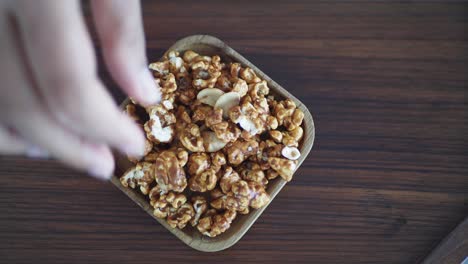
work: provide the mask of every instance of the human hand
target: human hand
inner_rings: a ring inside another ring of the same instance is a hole
[[[76,169],[85,170],[95,177],[105,179],[109,178],[114,168],[114,161],[109,147],[113,147],[132,156],[142,155],[144,148],[144,135],[141,129],[119,110],[97,75],[96,62],[93,46],[81,13],[79,0],[58,1],[54,0],[0,1],[0,71],[1,86],[0,91],[0,153],[4,154],[49,155]],[[147,67],[144,39],[139,1],[113,0],[91,1],[94,21],[102,46],[105,62],[112,76],[127,94],[143,104],[154,104],[160,100],[160,93]]]

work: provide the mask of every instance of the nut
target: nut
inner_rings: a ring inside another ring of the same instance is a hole
[[[208,152],[216,152],[224,148],[227,143],[217,137],[215,133],[211,131],[205,131],[202,133],[204,149]]]
[[[281,152],[282,156],[288,159],[293,160],[297,160],[300,156],[300,151],[295,147],[284,146]]]
[[[226,118],[228,117],[229,110],[233,107],[237,105],[239,105],[240,99],[240,95],[236,92],[229,92],[220,96],[216,102],[214,107],[223,109],[223,117]]]
[[[125,187],[129,187],[133,189],[137,186],[139,186],[142,193],[146,195],[149,191],[150,184],[154,182],[153,167],[151,163],[146,162],[142,162],[137,164],[133,167],[127,170],[120,179],[121,184]]]
[[[216,88],[208,88],[201,90],[197,95],[197,100],[198,100],[202,103],[212,106],[214,106],[219,97],[223,95],[225,93],[221,90]]]
[[[272,157],[273,158],[268,158],[268,161],[272,169],[279,173],[279,174],[284,180],[288,182],[291,180],[297,165],[297,162],[295,161],[290,160],[282,158]]]
[[[161,152],[157,158],[154,167],[155,177],[156,181],[160,187],[164,192],[169,191],[182,192],[187,185],[186,177],[185,176],[185,172],[180,165],[178,159],[176,155],[173,151],[166,150]]]

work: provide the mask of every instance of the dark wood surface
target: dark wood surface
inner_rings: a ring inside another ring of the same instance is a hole
[[[468,5],[460,1],[416,1],[412,3],[375,1],[233,1],[229,4],[222,1],[148,1],[143,4],[149,59],[158,59],[164,50],[178,38],[201,33],[214,35],[225,41],[305,103],[314,116],[317,132],[314,148],[292,182],[288,184],[240,242],[228,250],[216,253],[200,253],[186,246],[156,222],[110,183],[99,182],[62,166],[55,162],[12,157],[0,157],[0,263],[183,263],[194,262],[217,263],[257,262],[276,263],[418,263],[468,215],[468,86]],[[120,102],[124,96],[101,69],[101,75]]]

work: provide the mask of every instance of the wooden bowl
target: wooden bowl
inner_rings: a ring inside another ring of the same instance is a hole
[[[249,229],[266,208],[269,205],[257,210],[252,209],[250,213],[246,215],[239,215],[233,222],[230,228],[224,233],[216,237],[212,238],[201,235],[197,230],[189,225],[182,230],[170,227],[164,219],[159,219],[153,216],[153,210],[145,196],[135,190],[123,187],[120,183],[119,178],[132,164],[126,158],[121,156],[116,157],[117,168],[115,176],[111,178],[112,183],[123,192],[173,234],[189,246],[199,251],[212,252],[223,250],[235,244]],[[259,77],[267,81],[270,88],[270,92],[278,98],[291,98],[305,114],[303,123],[304,133],[304,137],[300,146],[301,157],[298,160],[298,169],[311,150],[314,141],[315,131],[314,124],[312,116],[304,104],[251,63],[237,52],[220,40],[214,37],[206,35],[194,35],[182,39],[173,44],[168,50],[175,50],[181,52],[188,50],[192,50],[204,55],[219,55],[224,62],[236,61],[253,69]],[[267,191],[271,197],[271,203],[287,182],[279,177],[268,184]],[[129,101],[128,99],[123,102],[122,107],[124,107]]]

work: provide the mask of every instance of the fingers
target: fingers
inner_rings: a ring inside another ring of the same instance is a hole
[[[25,154],[28,148],[26,142],[17,136],[11,133],[11,131],[5,127],[4,126],[0,126],[0,153],[10,155]]]
[[[142,130],[118,109],[112,98],[96,75],[96,63],[92,45],[81,14],[78,1],[74,0],[65,1],[45,0],[33,8],[29,7],[30,1],[15,1],[21,35],[25,44],[26,54],[39,89],[40,94],[49,112],[63,126],[87,140],[111,145],[131,155],[142,155],[144,148],[144,136]],[[65,138],[70,138],[70,135],[61,135]],[[51,129],[53,122],[48,122]]]
[[[24,138],[41,149],[47,149],[52,156],[75,168],[88,171],[99,178],[108,178],[112,173],[114,166],[114,161],[109,148],[105,146],[91,144],[83,140],[75,134],[66,129],[54,119],[50,115],[34,92],[27,77],[27,73],[23,64],[20,60],[20,55],[17,48],[19,44],[13,41],[13,34],[7,26],[7,21],[0,21],[0,59],[0,73],[2,81],[0,103],[0,120],[4,126],[14,128],[20,139]],[[15,140],[11,145],[2,145],[11,152],[28,152],[25,142]],[[12,135],[3,130],[4,139],[8,141],[13,140]],[[5,20],[3,16],[0,20]],[[37,153],[36,149],[33,153]]]
[[[113,77],[128,94],[142,104],[149,105],[159,102],[161,97],[159,89],[156,85],[147,65],[148,65],[145,52],[145,42],[141,14],[140,1],[135,0],[131,1],[123,0],[99,0],[101,1],[91,1],[94,21],[102,44],[103,53],[106,63]]]

